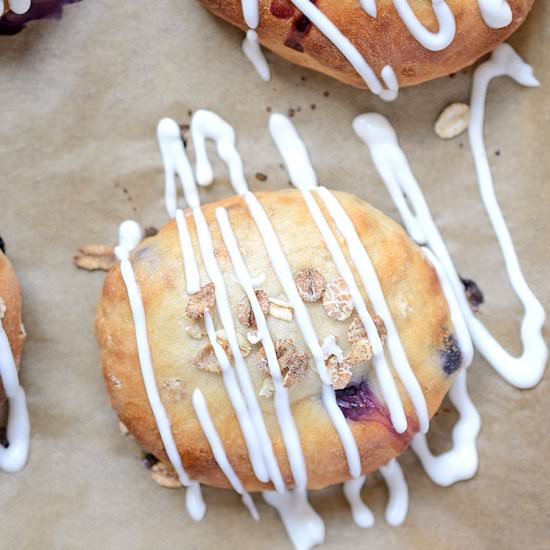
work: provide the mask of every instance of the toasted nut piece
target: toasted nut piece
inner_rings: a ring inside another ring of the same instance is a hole
[[[298,353],[292,339],[287,338],[278,340],[275,344],[275,350],[281,372],[283,376],[283,383],[284,387],[288,388],[292,386],[302,378],[306,374],[309,367],[309,358],[304,354]],[[266,375],[270,374],[268,362],[263,346],[258,352],[257,359],[257,365]]]
[[[236,332],[238,344],[243,356],[244,357],[248,356],[252,348],[250,344],[241,334]],[[225,332],[222,328],[221,330],[216,331],[216,338],[219,343],[226,349],[231,349]]]
[[[293,320],[293,310],[292,306],[288,303],[284,301],[273,298],[269,298],[269,314],[273,317],[282,320],[290,322]]]
[[[326,285],[325,277],[317,270],[312,268],[306,268],[297,272],[295,279],[296,285],[299,293],[304,302],[315,302],[321,299]]]
[[[160,486],[166,488],[178,488],[182,487],[182,486],[174,469],[170,466],[162,462],[158,462],[152,466],[151,471],[151,476],[154,481]]]
[[[189,334],[189,336],[195,339],[199,340],[206,336],[207,336],[207,334],[203,329],[201,325],[197,323],[192,324],[185,327],[185,331]]]
[[[275,342],[275,351],[277,359],[280,360],[286,354],[296,354],[296,349],[291,338],[287,338],[285,339],[280,339]],[[269,375],[270,373],[267,357],[263,346],[258,350],[257,359],[257,367],[265,373],[263,374]],[[279,365],[282,373],[284,375],[286,371],[282,361],[279,361]]]
[[[238,314],[238,321],[244,326],[248,328],[256,328],[256,322],[250,301],[245,295],[239,303]],[[255,293],[262,311],[266,316],[269,311],[269,298],[264,290],[258,289]]]
[[[435,124],[435,131],[437,135],[443,139],[451,139],[463,133],[468,127],[470,119],[470,108],[467,104],[461,103],[453,103],[443,110]]]
[[[116,256],[97,256],[75,255],[73,258],[73,262],[75,266],[81,269],[91,271],[100,270],[105,271],[109,271],[117,262]]]
[[[361,339],[353,343],[350,353],[345,357],[344,361],[352,366],[356,366],[364,364],[370,360],[373,355],[371,343],[368,339]]]
[[[259,392],[259,396],[261,397],[268,398],[272,398],[272,397],[275,392],[275,387],[272,379],[270,378],[266,378],[263,382],[262,386]]]
[[[368,339],[367,333],[358,315],[355,315],[352,320],[348,328],[348,334],[347,332],[348,341],[352,343],[356,342],[362,339]],[[384,342],[387,336],[387,330],[384,322],[380,316],[376,314],[372,314],[372,319],[377,329],[381,341]]]
[[[347,335],[348,341],[352,343],[364,338],[368,338],[366,330],[363,326],[361,319],[358,315],[354,315],[350,324],[348,327]]]
[[[98,244],[86,244],[79,247],[79,251],[86,256],[114,256],[115,252],[114,250],[114,246],[110,245]]]
[[[309,365],[309,358],[304,354],[298,353],[292,339],[287,338],[277,340],[275,348],[281,371],[284,377],[283,384],[285,388],[289,388],[299,381],[307,372]]]
[[[351,314],[354,308],[351,295],[345,282],[340,276],[328,282],[323,293],[323,306],[328,316],[333,319],[343,321],[347,319]]]
[[[262,346],[258,351],[256,360],[256,364],[259,369],[266,375],[270,374],[268,362],[266,355],[265,348]]]
[[[372,318],[375,324],[380,338],[382,342],[383,344],[387,336],[387,330],[385,324],[383,320],[378,314],[373,314]]]
[[[290,388],[306,375],[309,365],[309,359],[304,353],[291,353],[287,352],[280,358],[281,370],[285,373],[283,381],[283,386],[286,388]]]
[[[217,359],[212,345],[208,344],[199,351],[196,355],[193,360],[193,364],[200,369],[207,372],[216,373],[220,373],[221,369]],[[225,350],[229,357],[230,350]]]
[[[333,387],[335,390],[344,389],[349,383],[352,377],[351,366],[346,361],[342,362],[338,362],[336,356],[330,356],[326,363],[328,372],[332,382]]]
[[[214,283],[210,282],[205,285],[196,293],[189,298],[186,308],[186,313],[188,317],[197,321],[203,318],[205,310],[212,310],[215,303],[215,288]]]

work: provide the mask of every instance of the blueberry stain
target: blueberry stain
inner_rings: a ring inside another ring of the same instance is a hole
[[[442,368],[446,375],[451,375],[461,367],[462,361],[462,354],[458,345],[458,342],[454,335],[447,334],[443,342],[443,346],[440,352],[440,359]]]
[[[367,380],[363,379],[357,384],[352,383],[343,389],[335,391],[337,403],[346,418],[354,421],[363,420],[373,412],[378,411],[378,403],[369,385]]]

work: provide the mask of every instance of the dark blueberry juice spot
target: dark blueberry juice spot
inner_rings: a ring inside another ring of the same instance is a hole
[[[472,279],[461,278],[461,281],[464,287],[465,293],[468,300],[471,306],[474,310],[478,310],[479,306],[484,303],[484,297],[483,293],[477,284]]]
[[[0,35],[14,35],[20,32],[29,21],[48,18],[61,19],[64,5],[78,2],[81,0],[44,0],[33,2],[29,10],[24,14],[16,14],[12,12],[7,12],[0,20]]]
[[[289,0],[272,0],[270,7],[270,11],[273,16],[279,19],[289,19],[294,15],[295,9]]]
[[[302,53],[305,51],[301,42],[311,28],[312,24],[309,18],[304,15],[301,12],[293,21],[291,29],[284,43],[286,46]],[[309,0],[315,5],[318,0]]]
[[[343,389],[335,391],[337,403],[346,418],[356,421],[364,419],[372,413],[378,411],[378,404],[375,397],[366,380],[362,380],[356,384],[352,383]]]
[[[301,34],[305,34],[309,29],[311,25],[311,21],[304,15],[300,15],[296,20],[294,24],[294,27],[297,32]]]
[[[5,255],[5,242],[0,235],[0,249]]]
[[[462,363],[462,354],[459,348],[458,343],[454,335],[447,335],[444,340],[443,347],[440,351],[440,356],[442,369],[447,375],[451,375],[458,369],[459,369]]]
[[[150,469],[160,461],[151,453],[145,453],[142,458],[142,462],[147,469]]]

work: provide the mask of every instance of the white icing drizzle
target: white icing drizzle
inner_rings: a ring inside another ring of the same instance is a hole
[[[506,27],[512,22],[513,16],[511,8],[507,0],[478,0],[478,3],[483,20],[489,27],[497,29]]]
[[[249,28],[242,43],[242,49],[245,55],[252,64],[263,81],[268,81],[270,78],[270,69],[262,50],[256,30],[259,24],[259,0],[241,0],[243,15],[246,24]]]
[[[266,81],[270,80],[271,75],[269,65],[262,50],[256,30],[249,29],[246,33],[245,37],[242,43],[242,49],[245,55],[253,65],[262,80]]]
[[[385,67],[381,74],[382,79],[388,88],[385,89],[368,63],[365,58],[352,43],[321,10],[308,0],[290,0],[338,49],[356,70],[372,92],[386,101],[393,101],[397,96],[397,90],[395,90],[395,85],[396,81],[394,71],[388,66]]]
[[[381,71],[381,83],[365,58],[353,44],[319,8],[309,0],[290,0],[334,45],[351,64],[372,92],[386,101],[394,101],[398,94],[399,86],[396,74],[390,65],[385,65]],[[432,5],[439,27],[438,32],[431,32],[420,21],[412,9],[408,0],[392,0],[397,13],[413,37],[425,48],[432,51],[440,51],[446,48],[453,42],[456,35],[456,22],[453,14],[445,0],[432,0]],[[264,81],[270,80],[270,70],[260,46],[258,36],[255,30],[259,24],[259,0],[242,0],[243,17],[249,28],[242,44],[243,51]],[[491,28],[504,28],[512,22],[512,9],[506,0],[477,0],[482,17],[487,26]],[[376,0],[359,0],[362,9],[373,18],[377,18],[377,7]]]
[[[249,450],[253,468],[258,479],[265,482],[271,479],[278,491],[284,491],[284,483],[274,455],[270,439],[257,401],[248,370],[239,346],[228,294],[223,275],[215,256],[211,234],[205,217],[201,209],[198,191],[191,168],[184,149],[177,123],[169,119],[164,119],[159,123],[157,132],[165,166],[178,174],[186,201],[191,208],[202,258],[206,273],[214,284],[216,297],[216,308],[234,358],[237,376],[248,411],[236,407],[240,424],[249,414],[253,425],[255,437],[247,437],[247,433],[243,432]],[[175,186],[175,174],[166,177],[166,191],[172,194],[172,190]],[[196,133],[192,122],[192,134]],[[214,343],[215,337],[210,340],[215,349]],[[224,377],[224,382],[230,378]],[[170,204],[167,198],[166,205]]]
[[[471,310],[461,282],[447,248],[432,218],[426,201],[403,152],[399,146],[395,132],[387,120],[379,114],[362,115],[355,119],[353,126],[358,136],[366,142],[370,149],[373,160],[400,212],[407,230],[419,242],[427,244],[439,261],[453,290],[476,347],[499,374],[511,384],[520,388],[534,387],[542,378],[547,363],[548,352],[542,333],[545,317],[544,309],[529,288],[525,280],[507,227],[495,197],[493,181],[487,158],[483,137],[484,107],[488,84],[494,77],[508,75],[518,83],[528,86],[536,86],[538,82],[534,77],[531,69],[509,45],[505,44],[498,47],[490,59],[475,71],[471,106],[470,141],[478,175],[482,197],[504,256],[509,279],[525,310],[521,328],[523,351],[520,357],[513,357],[506,351]],[[409,199],[415,211],[409,209],[405,197]]]
[[[373,363],[383,395],[389,410],[393,426],[399,434],[407,430],[407,420],[395,381],[385,358],[382,344],[375,324],[368,312],[366,304],[356,283],[353,274],[335,237],[315,200],[309,191],[303,190],[302,194],[312,217],[316,223],[340,275],[344,279],[352,297],[354,307],[366,330],[373,349]]]
[[[248,27],[252,29],[256,29],[259,23],[259,0],[242,0],[242,7],[244,20]]]
[[[199,291],[201,287],[200,275],[195,255],[193,250],[185,216],[182,210],[178,209],[176,212],[175,216],[183,259],[187,294],[193,294]]]
[[[27,13],[30,9],[33,0],[8,0],[8,4],[9,8],[13,13],[18,14],[23,14]]]
[[[302,333],[303,338],[313,357],[319,375],[323,383],[322,392],[322,401],[332,422],[340,437],[352,477],[360,475],[361,465],[357,446],[350,428],[336,402],[335,394],[330,384],[322,350],[308,311],[297,290],[291,270],[276,233],[262,205],[252,193],[248,191],[241,159],[235,145],[235,134],[233,128],[217,115],[209,111],[199,110],[193,117],[191,127],[196,154],[197,169],[197,178],[207,183],[206,175],[212,179],[212,170],[206,152],[206,138],[216,141],[219,155],[229,168],[231,182],[236,192],[243,197],[253,219],[263,240],[274,270],[294,312],[296,322]]]
[[[170,421],[166,410],[161,400],[155,377],[147,333],[147,325],[145,312],[138,285],[132,265],[129,259],[130,252],[140,241],[142,237],[141,227],[135,221],[127,220],[121,224],[119,231],[119,244],[115,250],[116,255],[120,262],[121,274],[126,287],[135,327],[136,341],[140,367],[148,400],[152,410],[162,442],[168,457],[177,474],[182,485],[189,488],[186,499],[188,511],[193,520],[198,521],[205,517],[206,507],[200,493],[200,488],[198,483],[190,479],[185,470],[172,433]]]
[[[316,179],[309,177],[303,182],[299,176],[314,173],[305,146],[289,119],[279,114],[275,114],[270,117],[270,129],[272,136],[282,155],[294,185],[301,190],[305,201],[312,216],[317,225],[338,270],[348,287],[356,310],[366,330],[373,347],[373,362],[385,400],[389,410],[393,425],[397,432],[402,433],[407,429],[407,421],[399,394],[394,380],[385,358],[378,332],[354,279],[353,274],[335,237],[311,193],[305,186],[310,185],[317,191],[341,235],[346,241],[352,260],[375,310],[385,322],[388,332],[388,344],[395,368],[409,393],[417,411],[422,430],[427,431],[429,423],[427,408],[422,391],[410,367],[386,302],[374,267],[348,215],[331,193],[324,188],[315,188]]]
[[[239,478],[230,463],[227,456],[222,442],[216,429],[209,413],[207,404],[203,394],[200,389],[196,388],[193,392],[192,399],[193,405],[200,424],[211,448],[214,458],[235,491],[241,496],[243,504],[247,507],[252,517],[257,521],[259,520],[259,515],[253,500],[250,495],[244,488]]]
[[[262,345],[265,351],[269,369],[275,388],[275,405],[278,421],[285,445],[296,488],[304,491],[307,486],[307,472],[298,432],[293,418],[287,390],[283,385],[281,372],[274,346],[266,319],[254,290],[253,282],[240,251],[235,235],[231,227],[227,210],[219,207],[216,211],[216,216],[222,237],[232,262],[234,272],[251,305]]]
[[[449,486],[459,481],[470,479],[476,474],[479,463],[479,458],[476,443],[481,426],[480,415],[469,397],[467,389],[467,370],[462,370],[458,375],[449,393],[450,399],[459,414],[459,418],[452,431],[452,449],[436,457],[430,452],[425,435],[417,434],[411,443],[411,447],[417,455],[430,479],[435,483],[441,486]]]
[[[261,336],[261,341],[266,354],[269,369],[275,388],[275,408],[280,429],[285,445],[290,466],[294,480],[295,490],[287,490],[284,495],[271,492],[264,492],[264,498],[278,510],[287,525],[280,507],[289,503],[295,513],[299,513],[300,534],[298,536],[299,547],[308,548],[315,544],[321,543],[324,539],[324,525],[321,519],[309,504],[307,497],[307,470],[298,432],[293,418],[287,390],[283,385],[280,368],[276,355],[274,344],[269,331],[267,321],[254,291],[253,282],[240,251],[235,235],[232,229],[226,208],[217,208],[216,216],[222,237],[232,262],[234,272],[250,303],[255,317],[258,332]]]
[[[510,355],[494,338],[483,324],[469,311],[467,318],[474,341],[479,350],[484,356],[509,383],[521,388],[529,388],[535,386],[542,379],[548,356],[548,350],[542,332],[545,320],[545,313],[541,304],[529,288],[522,272],[514,245],[501,210],[496,199],[493,179],[487,156],[483,135],[485,104],[488,86],[492,79],[502,76],[508,76],[520,85],[534,87],[540,85],[533,73],[533,69],[507,44],[502,44],[493,53],[490,59],[475,70],[473,82],[469,131],[470,145],[474,158],[482,199],[502,251],[508,275],[513,288],[524,307],[525,313],[521,327],[521,336],[524,348],[522,355],[517,358]]]
[[[377,17],[377,9],[376,0],[360,0],[361,7],[365,10],[364,11],[372,17],[375,18]]]
[[[205,326],[209,340],[221,369],[225,388],[236,414],[248,450],[248,454],[256,477],[262,481],[267,482],[269,479],[267,469],[263,457],[259,440],[255,433],[254,428],[234,371],[224,349],[217,341],[216,333],[210,313],[206,310],[205,315]]]
[[[5,305],[0,297],[0,376],[9,405],[9,413],[6,436],[10,446],[6,447],[0,446],[0,470],[12,473],[19,471],[26,465],[29,452],[30,424],[24,389],[20,385],[16,366],[8,338],[2,323],[5,312]]]
[[[387,465],[383,466],[379,470],[387,485],[389,493],[389,498],[385,514],[385,518],[387,523],[393,526],[400,526],[405,520],[408,509],[408,487],[401,468],[397,460],[393,459]],[[419,434],[422,438],[424,434]]]
[[[392,459],[387,465],[381,466],[379,470],[387,486],[389,494],[388,504],[386,505],[385,517],[387,523],[393,526],[399,526],[405,521],[408,509],[408,487],[401,468],[396,459]],[[344,494],[351,508],[354,521],[359,527],[366,528],[373,526],[375,522],[374,517],[371,511],[361,498],[361,491],[366,479],[366,475],[355,479],[349,480],[343,484],[343,488]],[[419,437],[425,437],[421,433]]]
[[[447,4],[444,0],[432,0],[432,5],[439,27],[439,31],[435,33],[428,30],[419,20],[412,9],[408,0],[393,0],[394,6],[402,20],[416,40],[427,49],[434,51],[439,51],[444,49],[450,45],[454,39],[456,32],[456,25],[454,16]]]
[[[308,550],[312,547],[323,543],[325,535],[325,527],[321,519],[309,504],[305,492],[295,491],[288,491],[284,493],[271,492],[262,492],[263,499],[270,505],[276,509],[296,550]]]
[[[366,480],[367,476],[361,476],[357,478],[349,480],[343,483],[343,491],[351,509],[353,519],[357,526],[364,528],[369,528],[373,526],[375,522],[374,517],[370,509],[363,501],[361,497],[361,490]]]
[[[351,220],[343,208],[329,190],[320,186],[317,191],[323,201],[339,231],[346,241],[351,258],[359,274],[360,278],[374,309],[384,322],[388,333],[387,344],[393,361],[393,365],[413,403],[418,419],[421,432],[425,433],[429,427],[429,415],[422,390],[410,366],[400,339],[374,267],[359,237]]]

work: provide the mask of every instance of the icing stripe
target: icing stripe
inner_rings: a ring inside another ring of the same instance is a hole
[[[388,89],[384,89],[374,72],[366,60],[352,43],[321,10],[308,0],[290,0],[339,50],[355,69],[373,93],[379,96],[384,100],[392,102],[397,96],[393,80],[388,85],[388,78],[389,74],[394,74],[392,68],[387,66],[386,74],[381,75],[384,82],[388,87]]]
[[[260,481],[267,482],[269,479],[267,470],[264,462],[260,444],[254,430],[251,418],[247,408],[233,369],[225,351],[221,345],[217,341],[216,333],[210,313],[206,310],[204,319],[208,337],[213,350],[221,369],[225,388],[231,402],[239,423],[248,451],[249,456],[255,475]]]
[[[219,207],[216,211],[216,216],[226,248],[230,256],[234,272],[251,305],[261,343],[265,351],[269,369],[275,388],[275,405],[280,431],[284,440],[286,449],[296,488],[302,490],[307,489],[307,472],[298,432],[293,418],[287,390],[283,385],[280,367],[276,355],[275,347],[269,331],[267,321],[255,293],[252,279],[239,249],[235,235],[232,230],[227,211]]]
[[[389,493],[389,498],[385,514],[385,518],[388,524],[395,526],[399,526],[405,521],[408,509],[408,487],[401,468],[397,460],[393,459],[387,465],[380,467],[380,472],[387,485]],[[420,434],[421,438],[424,435]]]
[[[19,471],[26,465],[29,452],[30,424],[24,389],[20,386],[17,370],[8,338],[2,323],[5,305],[0,297],[0,377],[9,405],[9,414],[6,434],[9,444],[6,448],[0,445],[0,470],[12,473]]]
[[[180,245],[182,251],[184,266],[184,270],[187,293],[189,294],[193,294],[199,291],[201,287],[200,273],[199,272],[197,262],[192,245],[185,216],[182,210],[178,209],[175,215]]]
[[[330,253],[334,263],[340,275],[344,280],[350,292],[355,309],[366,331],[373,349],[373,364],[377,375],[381,390],[389,410],[393,426],[398,433],[404,433],[407,428],[407,420],[401,399],[393,376],[385,358],[382,343],[379,336],[378,331],[356,284],[353,274],[339,245],[320,209],[310,192],[303,190],[303,196],[311,215],[315,222]]]
[[[200,490],[197,482],[191,481],[185,470],[172,433],[170,421],[165,408],[161,400],[156,382],[148,340],[146,316],[139,288],[129,256],[129,252],[140,242],[142,234],[141,229],[136,222],[128,220],[121,224],[119,232],[119,245],[115,250],[116,255],[120,262],[121,273],[127,292],[135,328],[136,342],[141,372],[148,400],[152,410],[162,442],[168,457],[177,474],[182,485],[194,488],[187,500],[189,514],[197,522],[205,516],[206,507],[200,495]]]
[[[526,86],[538,85],[532,71],[509,45],[505,44],[496,49],[491,58],[476,70],[472,94],[472,115],[470,125],[470,139],[483,199],[503,253],[510,281],[524,307],[525,312],[521,327],[523,351],[520,357],[512,357],[492,335],[485,326],[473,313],[465,296],[463,287],[447,248],[433,220],[425,198],[400,147],[394,130],[385,118],[377,114],[362,115],[355,119],[353,126],[359,137],[369,146],[373,161],[397,206],[407,229],[419,241],[427,244],[439,261],[453,290],[476,347],[497,372],[511,384],[520,388],[534,387],[541,379],[545,370],[548,352],[542,333],[545,317],[544,309],[529,288],[525,280],[507,227],[495,197],[493,181],[483,140],[484,107],[488,84],[494,77],[506,75]],[[409,199],[415,211],[409,209],[405,197]]]
[[[426,472],[432,481],[441,486],[449,486],[459,481],[470,479],[476,474],[479,463],[479,457],[476,444],[481,426],[480,415],[469,397],[467,389],[467,372],[463,369],[458,375],[449,393],[450,399],[458,412],[459,418],[452,432],[452,439],[453,445],[450,450],[438,456],[434,456],[430,451],[424,434],[417,434],[411,443],[411,447],[420,460]]]
[[[248,370],[238,343],[228,294],[223,275],[215,256],[211,233],[200,206],[200,200],[192,171],[185,152],[177,124],[169,119],[164,119],[159,123],[158,132],[162,152],[168,156],[164,161],[165,166],[176,171],[182,184],[184,196],[192,211],[204,268],[215,287],[216,307],[234,359],[237,376],[250,416],[256,437],[246,440],[255,473],[259,480],[266,482],[270,478],[279,492],[284,490],[284,483],[274,455],[270,439],[257,401]],[[170,180],[174,181],[174,174]]]
[[[318,193],[340,233],[345,240],[354,265],[360,276],[364,288],[376,311],[385,322],[388,333],[388,343],[394,366],[410,395],[417,412],[422,431],[427,431],[429,424],[429,417],[423,393],[411,369],[386,302],[374,267],[348,215],[331,193],[323,187],[316,188],[313,184],[317,182],[310,177],[306,180],[306,184]],[[377,330],[367,310],[350,268],[339,246],[318,205],[307,190],[302,190],[303,195],[312,216],[319,229],[340,274],[349,288],[354,304],[373,346],[374,357],[373,362],[386,403],[389,409],[394,427],[401,434],[407,429],[407,422],[400,396],[386,361]],[[306,148],[291,122],[283,115],[275,114],[270,117],[270,128],[272,136],[284,159],[294,186],[303,189],[300,177],[313,171]]]
[[[344,482],[343,487],[344,494],[351,508],[353,520],[359,527],[366,528],[372,527],[375,522],[374,516],[368,506],[363,501],[361,498],[361,491],[367,476],[361,476],[361,477]]]
[[[439,51],[444,49],[452,43],[455,37],[456,31],[456,25],[454,16],[450,9],[444,0],[432,0],[432,5],[439,27],[439,31],[435,33],[428,30],[419,20],[410,6],[409,0],[393,0],[394,6],[403,22],[416,40],[427,49],[434,51]]]
[[[269,66],[265,57],[262,51],[258,36],[255,30],[248,30],[242,43],[242,49],[245,55],[252,64],[263,81],[269,81],[271,76]]]
[[[210,138],[216,141],[218,152],[229,168],[231,182],[236,192],[242,196],[261,236],[275,272],[291,306],[293,306],[296,322],[302,333],[303,338],[313,357],[319,376],[323,382],[322,400],[326,410],[342,442],[352,477],[358,477],[361,472],[360,456],[350,428],[336,402],[335,394],[330,384],[324,361],[324,355],[307,309],[298,292],[288,263],[276,233],[263,207],[254,195],[248,191],[241,159],[235,145],[235,136],[233,128],[218,116],[213,113],[201,110],[194,114],[191,126],[197,161],[197,177],[205,184],[212,180],[212,170],[207,157],[205,141]]]
[[[207,439],[212,451],[214,458],[235,491],[242,497],[242,501],[248,509],[252,517],[257,521],[259,520],[259,515],[255,505],[249,493],[245,491],[243,485],[230,463],[227,456],[222,442],[216,429],[209,413],[207,404],[203,394],[200,389],[196,388],[193,392],[192,399],[194,409],[204,434]]]

